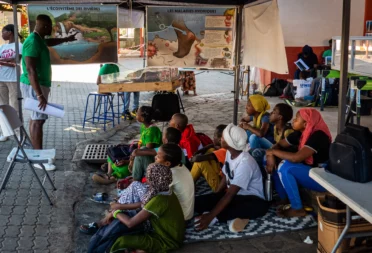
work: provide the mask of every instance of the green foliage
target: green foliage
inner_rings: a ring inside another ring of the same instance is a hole
[[[23,43],[29,35],[29,29],[28,24],[25,24],[25,25],[21,27],[20,34],[23,37],[20,39],[21,43]]]

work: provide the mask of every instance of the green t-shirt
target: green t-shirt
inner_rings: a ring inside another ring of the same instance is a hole
[[[151,213],[152,215],[150,219],[151,225],[157,238],[163,243],[163,248],[173,249],[179,247],[182,243],[184,239],[185,228],[185,224],[183,212],[178,199],[174,193],[170,195],[162,195],[160,194],[154,197],[145,205],[143,209]]]
[[[100,68],[99,72],[99,76],[120,72],[119,67],[115,64],[105,64]]]
[[[324,58],[330,56],[332,56],[332,51],[333,50],[329,49],[325,51],[324,52],[322,56]]]
[[[43,86],[50,87],[51,85],[52,72],[51,67],[51,62],[50,57],[49,50],[44,40],[39,35],[35,33],[31,33],[25,41],[23,45],[22,54],[22,63],[23,73],[20,78],[20,82],[30,86],[30,83],[26,66],[25,57],[29,57],[38,58],[36,68],[37,76],[39,84]]]
[[[141,147],[145,146],[149,143],[151,143],[155,144],[155,148],[161,146],[162,142],[162,134],[160,130],[157,126],[154,125],[147,128],[146,127],[144,124],[141,124],[140,129],[140,140],[139,142]]]

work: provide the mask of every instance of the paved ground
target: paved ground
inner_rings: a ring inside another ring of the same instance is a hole
[[[82,125],[83,110],[87,93],[96,89],[95,84],[83,83],[66,83],[58,81],[53,85],[51,101],[64,104],[67,112],[64,119],[50,118],[45,127],[45,148],[57,148],[57,171],[50,173],[58,190],[53,192],[46,181],[45,185],[54,203],[54,207],[49,206],[30,170],[21,165],[16,167],[5,191],[0,194],[0,252],[49,252],[53,253],[66,252],[85,252],[89,237],[80,235],[77,230],[78,225],[99,218],[105,207],[89,202],[86,198],[96,191],[111,191],[109,187],[98,187],[91,182],[90,175],[97,169],[96,165],[87,164],[79,160],[86,143],[110,142],[115,143],[133,138],[138,130],[138,125],[125,123],[104,133],[99,126],[89,125],[83,130]],[[195,97],[191,96],[184,98],[187,114],[197,130],[211,135],[215,126],[222,123],[228,123],[232,121],[232,96],[230,92],[233,86],[233,77],[217,72],[206,72],[197,76],[197,89],[199,96]],[[178,252],[300,252],[315,252],[315,245],[307,245],[302,242],[308,234],[316,242],[316,229],[280,234],[257,238],[232,241],[201,243],[186,245]],[[0,176],[2,180],[7,167],[6,156],[15,142],[10,141],[0,144]],[[323,115],[335,135],[337,120],[336,109],[328,108]],[[141,93],[141,104],[149,104],[153,93]],[[96,75],[88,69],[82,73],[90,77]],[[240,105],[240,113],[244,110],[244,101]],[[275,104],[279,100],[271,99],[271,104]],[[370,119],[364,123],[371,123]],[[27,111],[25,117],[29,117]],[[38,174],[43,176],[39,170]]]

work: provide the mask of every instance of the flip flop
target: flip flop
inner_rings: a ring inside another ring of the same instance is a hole
[[[115,183],[117,180],[114,178],[110,179],[112,178],[106,178],[102,177],[105,175],[101,175],[96,173],[92,176],[92,179],[95,183],[103,185],[109,185]]]
[[[95,234],[98,230],[99,228],[98,229],[98,224],[94,222],[92,223],[91,223],[87,225],[82,225],[79,227],[79,231],[82,233],[86,234],[91,235]]]
[[[109,197],[110,196],[106,193],[100,193],[100,192],[95,194],[88,200],[90,200],[97,203],[104,204],[111,204],[109,203],[116,201],[113,198]]]

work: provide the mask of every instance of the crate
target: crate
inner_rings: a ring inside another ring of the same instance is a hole
[[[322,204],[325,200],[325,195],[321,196],[322,195],[318,196],[317,197],[318,206],[319,206],[318,210],[322,216],[325,222],[338,226],[347,224],[346,223],[346,206],[345,209],[335,209],[326,207]],[[351,213],[352,217],[352,223],[355,224],[364,224],[369,222],[359,216],[359,215],[352,211]]]
[[[317,253],[331,253],[332,250],[343,230],[345,225],[337,225],[331,224],[325,221],[322,216],[320,212],[318,214],[318,242]],[[372,232],[372,224],[368,223],[364,223],[354,224],[353,221],[348,231],[349,232]],[[347,239],[344,239],[336,252],[337,253],[342,253],[347,252],[351,245],[351,238]]]
[[[107,150],[109,147],[113,147],[115,145],[109,144],[88,144],[85,149],[83,155],[82,160],[91,163],[105,163],[107,160]]]

